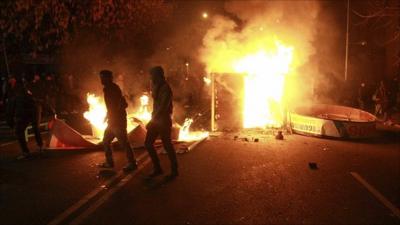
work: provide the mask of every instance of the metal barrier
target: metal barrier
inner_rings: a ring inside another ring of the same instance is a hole
[[[25,129],[25,139],[28,143],[29,136],[30,137],[34,136],[34,134],[29,134],[29,130],[32,130],[32,126],[31,125],[29,126]],[[47,132],[48,130],[48,122],[42,122],[44,123],[40,123],[38,129],[40,130],[41,127],[44,127],[44,131]]]

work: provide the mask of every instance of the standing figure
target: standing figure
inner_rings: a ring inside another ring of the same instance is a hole
[[[9,106],[8,107],[7,118],[8,124],[13,128],[15,124],[15,133],[22,151],[22,155],[16,159],[25,159],[30,157],[30,152],[26,140],[25,131],[29,125],[31,125],[35,136],[36,142],[38,146],[39,152],[43,152],[42,151],[43,144],[38,125],[37,120],[37,109],[32,95],[24,86],[23,81],[18,81],[15,87],[15,97],[8,102]]]
[[[53,74],[48,74],[47,73],[45,82],[46,92],[46,104],[49,109],[49,110],[53,115],[56,114],[56,98],[58,94],[58,88],[55,79],[55,75]]]
[[[2,89],[3,95],[2,93],[3,100],[3,104],[7,106],[7,101],[14,98],[15,97],[15,93],[16,79],[13,75],[9,75],[5,82],[6,83],[3,83]]]
[[[128,141],[127,132],[127,112],[126,114],[127,103],[121,92],[120,87],[113,82],[113,75],[111,71],[107,70],[102,70],[100,73],[101,82],[104,87],[103,91],[104,93],[104,98],[107,110],[107,115],[106,117],[108,125],[104,133],[103,142],[105,153],[106,160],[107,161],[97,166],[101,168],[113,168],[114,164],[111,146],[112,141],[116,136],[121,147],[125,149],[128,162],[128,164],[122,169],[126,172],[132,171],[138,168],[137,167],[136,161],[131,147]]]
[[[40,77],[40,75],[36,73],[32,81],[28,83],[28,87],[27,88],[31,93],[34,100],[37,113],[36,112],[37,116],[36,122],[38,123],[38,127],[40,125],[42,118],[43,107],[44,107],[46,99],[46,95],[44,91],[45,87],[43,82]]]
[[[173,108],[172,96],[172,91],[165,79],[162,67],[158,66],[151,69],[150,71],[152,86],[153,107],[152,118],[146,127],[147,131],[145,142],[145,146],[148,151],[153,163],[154,169],[152,173],[148,176],[151,178],[161,175],[163,173],[157,153],[153,145],[158,136],[160,136],[164,147],[168,155],[171,165],[171,174],[166,177],[166,180],[172,180],[178,176],[178,165],[175,150],[171,141],[171,135],[172,121],[171,117]]]
[[[386,120],[388,101],[388,92],[386,87],[384,81],[380,81],[379,85],[373,96],[373,100],[375,103],[375,116],[383,116],[383,120]]]

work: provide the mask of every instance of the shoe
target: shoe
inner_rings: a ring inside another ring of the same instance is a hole
[[[175,179],[179,176],[179,173],[176,171],[172,171],[174,172],[170,172],[172,173],[168,175],[166,177],[165,175],[164,181],[167,182],[171,181]]]
[[[97,164],[97,167],[103,169],[113,169],[114,165],[113,163],[103,162],[104,163]]]
[[[22,154],[15,159],[19,160],[25,160],[31,158],[31,154],[29,153],[24,153]]]
[[[130,172],[136,170],[138,167],[136,163],[136,162],[134,163],[128,163],[123,169],[124,172]]]
[[[163,172],[161,168],[157,169],[154,169],[153,172],[146,177],[147,179],[151,179],[163,174]]]

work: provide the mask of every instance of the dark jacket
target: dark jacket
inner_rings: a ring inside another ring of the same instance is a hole
[[[45,83],[41,80],[40,80],[33,82],[29,83],[27,88],[29,89],[32,94],[33,97],[36,103],[44,103],[46,98],[45,85]]]
[[[155,122],[162,122],[167,120],[167,121],[171,120],[171,117],[173,109],[173,94],[171,89],[168,83],[166,82],[161,83],[161,84],[154,88],[153,93],[153,100],[154,98],[153,104],[152,121]]]
[[[106,85],[103,90],[104,92],[104,97],[107,110],[107,114],[108,124],[111,125],[122,125],[126,124],[127,116],[126,112],[127,104],[126,100],[123,96],[119,86],[114,83],[109,83],[111,84]]]
[[[9,99],[7,103],[7,113],[6,111],[7,123],[12,127],[14,123],[14,119],[19,120],[28,120],[32,121],[35,120],[37,111],[36,110],[35,103],[33,98],[32,95],[25,91],[23,92],[18,94],[14,97]]]

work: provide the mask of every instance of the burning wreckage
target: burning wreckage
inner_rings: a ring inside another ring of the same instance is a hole
[[[206,66],[209,75],[203,79],[209,87],[209,91],[211,98],[211,131],[230,129],[275,128],[281,129],[285,128],[296,133],[318,136],[341,138],[366,138],[374,136],[376,132],[376,117],[361,110],[342,106],[318,104],[298,104],[308,98],[306,92],[312,88],[313,76],[299,76],[299,68],[305,65],[312,52],[313,48],[308,41],[281,40],[264,29],[254,29],[254,25],[245,28],[238,34],[230,22],[221,19],[216,21],[216,25],[206,35],[204,39],[204,48],[201,52],[201,60]],[[83,136],[61,121],[56,119],[51,123],[52,137],[50,148],[82,147],[89,148],[98,146],[107,125],[104,121],[106,114],[106,108],[100,98],[92,94],[88,94],[87,100],[90,106],[90,110],[83,115],[91,123],[93,136]],[[141,106],[136,112],[128,115],[128,127],[129,139],[133,144],[142,146],[146,132],[143,124],[150,120],[151,116],[148,109],[149,98],[145,95],[141,97]],[[187,118],[184,124],[175,126],[172,136],[175,141],[189,142],[203,139],[209,136],[208,132],[190,132],[190,124],[194,121]],[[287,45],[286,42],[294,45]]]
[[[87,94],[87,101],[89,105],[89,110],[84,113],[84,118],[90,122],[92,131],[92,135],[83,135],[61,120],[54,118],[49,123],[49,128],[52,134],[49,145],[49,149],[89,149],[98,148],[101,144],[104,131],[107,126],[107,122],[105,121],[106,113],[106,108],[104,103],[101,98],[93,94]],[[140,147],[144,146],[146,131],[145,125],[151,118],[151,114],[148,109],[149,99],[148,95],[142,95],[140,99],[141,104],[138,110],[134,113],[128,115],[128,124],[127,128],[129,141],[136,147]],[[172,138],[174,142],[187,143],[201,141],[208,137],[209,133],[204,131],[190,131],[190,127],[193,121],[192,119],[187,118],[183,125],[174,124],[172,132]],[[189,147],[181,149],[181,153],[190,150],[190,145]]]
[[[219,71],[227,70],[233,72],[227,73],[212,73],[204,80],[210,85],[211,93],[211,130],[237,130],[237,128],[275,128],[279,129],[286,128],[291,132],[314,136],[353,139],[376,137],[376,117],[370,113],[354,108],[336,105],[318,104],[304,104],[293,101],[299,95],[303,94],[299,84],[291,80],[298,75],[293,70],[297,63],[294,57],[294,49],[274,39],[266,39],[271,42],[269,51],[259,51],[254,54],[247,55],[238,60],[234,59],[229,63],[230,67],[217,67],[224,64],[214,64],[214,70]],[[235,114],[238,108],[243,110]]]

